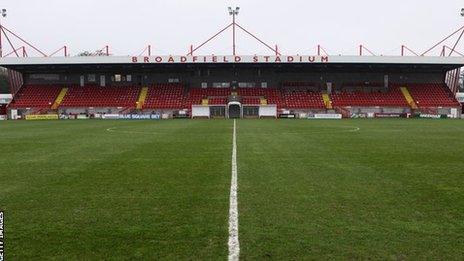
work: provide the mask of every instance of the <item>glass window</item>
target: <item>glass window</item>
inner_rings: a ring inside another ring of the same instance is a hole
[[[215,82],[217,83],[213,83],[212,86],[212,87],[217,88],[229,88],[230,86],[230,82]]]
[[[253,88],[255,87],[255,83],[253,82],[239,82],[238,85],[239,88]]]
[[[96,82],[96,75],[94,74],[88,74],[87,78],[88,80],[88,82]]]

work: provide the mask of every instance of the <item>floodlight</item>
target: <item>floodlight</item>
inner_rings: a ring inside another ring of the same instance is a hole
[[[239,9],[239,7],[235,7],[234,10],[232,7],[228,7],[229,14],[232,15],[238,15],[240,7]]]
[[[1,12],[2,17],[6,17],[7,15],[7,10],[6,9],[2,9]]]
[[[461,16],[463,16],[464,18],[464,8],[462,8],[461,11]]]

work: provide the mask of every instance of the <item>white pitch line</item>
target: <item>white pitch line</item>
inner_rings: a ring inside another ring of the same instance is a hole
[[[355,129],[349,130],[347,131],[349,132],[355,132],[360,131],[360,128],[358,127],[353,128]]]
[[[229,234],[228,247],[229,251],[228,260],[231,261],[239,261],[240,248],[238,234],[238,211],[237,188],[238,188],[237,181],[237,157],[236,134],[236,121],[234,118],[233,135],[232,158],[232,166],[230,194],[229,222]]]

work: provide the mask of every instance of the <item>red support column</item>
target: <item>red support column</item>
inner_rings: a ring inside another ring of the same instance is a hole
[[[151,56],[151,45],[148,45],[148,56]]]
[[[3,51],[2,46],[3,48],[2,41],[2,30],[3,32],[2,27],[2,26],[0,23],[0,57],[3,57]]]
[[[363,54],[362,50],[363,52],[363,45],[360,45],[359,48],[359,56],[362,56]]]
[[[319,45],[317,45],[317,55],[320,56],[321,54],[321,46]]]
[[[2,29],[4,33],[4,34],[8,41],[8,37],[6,33],[7,32],[9,33],[20,41],[27,45],[45,57],[47,57],[47,55],[43,52],[25,40],[18,35],[13,32],[7,28],[3,26],[2,25]]]
[[[451,91],[454,92],[455,84],[456,74],[456,70],[453,70],[451,74],[451,77],[450,86],[449,86]]]
[[[450,53],[449,56],[451,56],[459,43],[460,42],[462,37],[464,34],[464,30],[462,30],[460,35],[459,36],[457,40],[453,46],[453,48],[452,48]]]
[[[64,56],[67,57],[68,55],[68,53],[67,46],[64,46]]]
[[[276,50],[272,47],[266,43],[250,32],[238,24],[236,24],[237,27],[249,35],[262,44],[274,52],[276,52]],[[278,53],[279,55],[281,54],[279,53]]]
[[[434,49],[441,44],[456,34],[462,30],[464,30],[464,26],[461,27],[457,30],[453,32],[453,33],[449,35],[433,46],[420,55],[421,56],[423,56],[429,52]]]
[[[401,56],[404,56],[404,45],[402,45],[401,48]]]
[[[5,31],[5,29],[8,30],[4,27],[2,27],[0,28],[8,42],[13,51],[12,53],[15,53],[16,57],[19,57],[19,54],[17,52],[18,49],[20,49],[19,47],[17,50],[9,38]],[[6,55],[7,56],[10,54]]]

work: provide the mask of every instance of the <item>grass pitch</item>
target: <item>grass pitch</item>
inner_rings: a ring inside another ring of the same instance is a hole
[[[233,121],[224,120],[167,121],[82,121],[0,122],[0,209],[5,211],[6,258],[15,259],[227,259],[228,221],[231,153]],[[452,120],[353,120],[331,121],[281,120],[237,120],[239,232],[242,259],[460,259],[464,254],[464,121]]]

